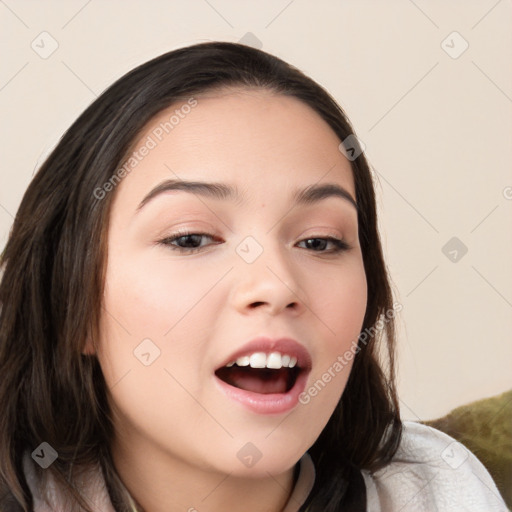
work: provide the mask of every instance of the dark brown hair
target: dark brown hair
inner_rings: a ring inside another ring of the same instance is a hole
[[[117,510],[130,510],[109,452],[113,431],[107,397],[109,393],[96,357],[82,354],[86,337],[97,339],[105,270],[109,213],[114,193],[108,193],[100,200],[93,193],[116,175],[135,139],[157,113],[177,102],[222,87],[258,87],[299,99],[320,115],[342,141],[354,132],[344,112],[323,88],[294,67],[265,52],[238,44],[213,41],[175,50],[147,62],[124,75],[98,97],[70,127],[34,177],[23,198],[1,260],[2,278],[0,285],[0,405],[0,492],[13,504],[12,510],[31,511],[33,501],[22,470],[22,454],[47,441],[58,453],[58,458],[46,471],[67,488],[76,501],[78,510],[88,510],[75,483],[75,469],[99,462]],[[393,320],[387,317],[383,329],[374,329],[378,321],[394,306],[377,227],[376,208],[372,176],[363,153],[351,162],[358,206],[359,235],[367,281],[368,301],[363,326],[365,340],[359,339],[359,351],[341,399],[324,430],[309,451],[318,471],[314,487],[302,510],[310,512],[351,510],[366,498],[360,473],[361,468],[373,471],[386,465],[395,453],[402,435],[395,381]],[[378,359],[379,344],[385,344],[385,361]]]

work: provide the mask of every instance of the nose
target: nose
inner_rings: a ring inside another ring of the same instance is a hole
[[[236,271],[232,277],[234,282],[232,297],[232,302],[235,308],[242,314],[246,314],[255,309],[261,309],[273,316],[287,310],[296,315],[301,313],[306,307],[305,295],[304,291],[300,286],[300,275],[298,269],[293,269],[293,263],[283,250],[271,249],[267,247],[259,257],[253,263],[247,263],[241,259],[236,265]]]

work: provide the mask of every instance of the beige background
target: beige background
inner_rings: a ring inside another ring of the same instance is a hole
[[[452,1],[400,0],[348,1],[265,0],[256,2],[228,0],[158,1],[40,1],[0,0],[2,63],[0,71],[1,158],[0,217],[0,247],[4,246],[17,207],[34,171],[81,111],[110,83],[137,64],[177,47],[208,40],[249,41],[276,55],[299,67],[331,92],[348,113],[379,176],[378,195],[387,257],[399,301],[403,304],[399,335],[400,391],[404,418],[425,419],[436,417],[465,402],[496,394],[512,387],[512,228],[512,68],[511,0]],[[469,249],[464,256],[456,245],[441,249],[454,236]],[[52,55],[44,54],[59,44]]]

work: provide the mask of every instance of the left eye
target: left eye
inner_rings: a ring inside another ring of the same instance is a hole
[[[344,241],[334,237],[316,237],[312,238],[307,238],[298,243],[306,242],[311,247],[321,248],[325,248],[329,243],[333,245],[333,249],[328,251],[324,250],[314,250],[314,252],[327,253],[337,253],[348,250],[349,248],[348,244]],[[309,242],[314,242],[310,244]]]
[[[214,236],[204,233],[200,233],[187,232],[183,233],[179,233],[161,240],[159,244],[166,246],[173,250],[191,253],[201,250],[206,244],[201,244],[202,238],[208,238],[214,240]],[[334,237],[309,237],[298,242],[299,244],[306,243],[308,249],[314,252],[328,254],[339,253],[349,249],[348,244],[344,241]],[[330,244],[334,247],[329,250],[325,248]]]

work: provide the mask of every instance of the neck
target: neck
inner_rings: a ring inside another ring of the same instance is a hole
[[[223,512],[227,510],[234,512],[282,512],[288,501],[294,485],[294,467],[280,475],[269,475],[257,478],[249,478],[196,467],[185,461],[171,457],[167,454],[158,454],[156,449],[146,445],[130,443],[125,447],[122,441],[117,440],[112,447],[113,460],[121,479],[133,498],[137,501],[144,511],[159,512]]]

